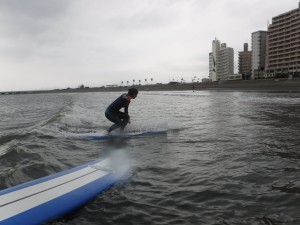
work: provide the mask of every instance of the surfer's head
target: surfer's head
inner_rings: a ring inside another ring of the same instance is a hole
[[[128,95],[133,99],[135,99],[138,94],[138,90],[135,88],[130,88],[128,91]]]

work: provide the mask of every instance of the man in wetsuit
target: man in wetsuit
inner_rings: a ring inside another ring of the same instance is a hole
[[[130,103],[131,99],[135,99],[137,97],[138,91],[136,88],[129,88],[128,93],[124,93],[108,106],[105,112],[105,115],[107,119],[114,123],[111,127],[107,129],[108,133],[118,128],[122,131],[123,131],[127,124],[130,123],[130,117],[128,114],[128,107]],[[119,111],[122,108],[124,108],[124,112]]]

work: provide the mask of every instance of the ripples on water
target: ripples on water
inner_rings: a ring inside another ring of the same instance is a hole
[[[121,148],[129,157],[132,165],[130,172],[124,181],[110,189],[85,206],[75,214],[72,220],[53,222],[49,224],[89,225],[108,224],[232,224],[271,225],[275,224],[300,225],[300,164],[299,140],[300,122],[300,95],[296,93],[206,92],[141,92],[130,107],[132,123],[127,129],[158,129],[168,125],[169,133],[162,135],[128,139],[117,143],[109,141],[89,141],[83,140],[77,137],[86,133],[101,132],[111,124],[104,117],[103,113],[107,105],[121,93],[49,94],[0,96],[0,190],[5,188],[70,168],[103,157]]]

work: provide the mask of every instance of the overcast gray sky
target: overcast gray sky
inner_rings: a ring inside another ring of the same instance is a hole
[[[298,7],[298,0],[147,0],[0,0],[0,91],[19,90],[28,90],[76,87],[82,84],[92,87],[130,82],[134,79],[145,84],[145,79],[166,83],[171,80],[184,78],[189,83],[194,75],[201,79],[208,76],[208,55],[211,50],[211,42],[215,37],[229,46],[234,48],[235,56],[235,72],[237,72],[237,52],[243,50],[243,43],[247,42],[251,45],[251,33],[260,30],[267,30],[267,24],[275,16]]]

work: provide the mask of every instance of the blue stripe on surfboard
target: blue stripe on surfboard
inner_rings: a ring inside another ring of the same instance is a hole
[[[152,135],[156,135],[165,133],[168,131],[146,131],[144,132],[138,132],[126,133],[119,135],[102,135],[104,136],[98,135],[91,135],[83,136],[82,138],[86,139],[95,140],[105,140],[122,139],[134,137],[141,136]]]
[[[66,194],[45,203],[19,214],[0,222],[1,225],[13,225],[22,224],[26,223],[26,225],[35,225],[50,221],[58,218],[78,208],[94,198],[115,183],[118,179],[111,174],[109,174],[86,185]]]

